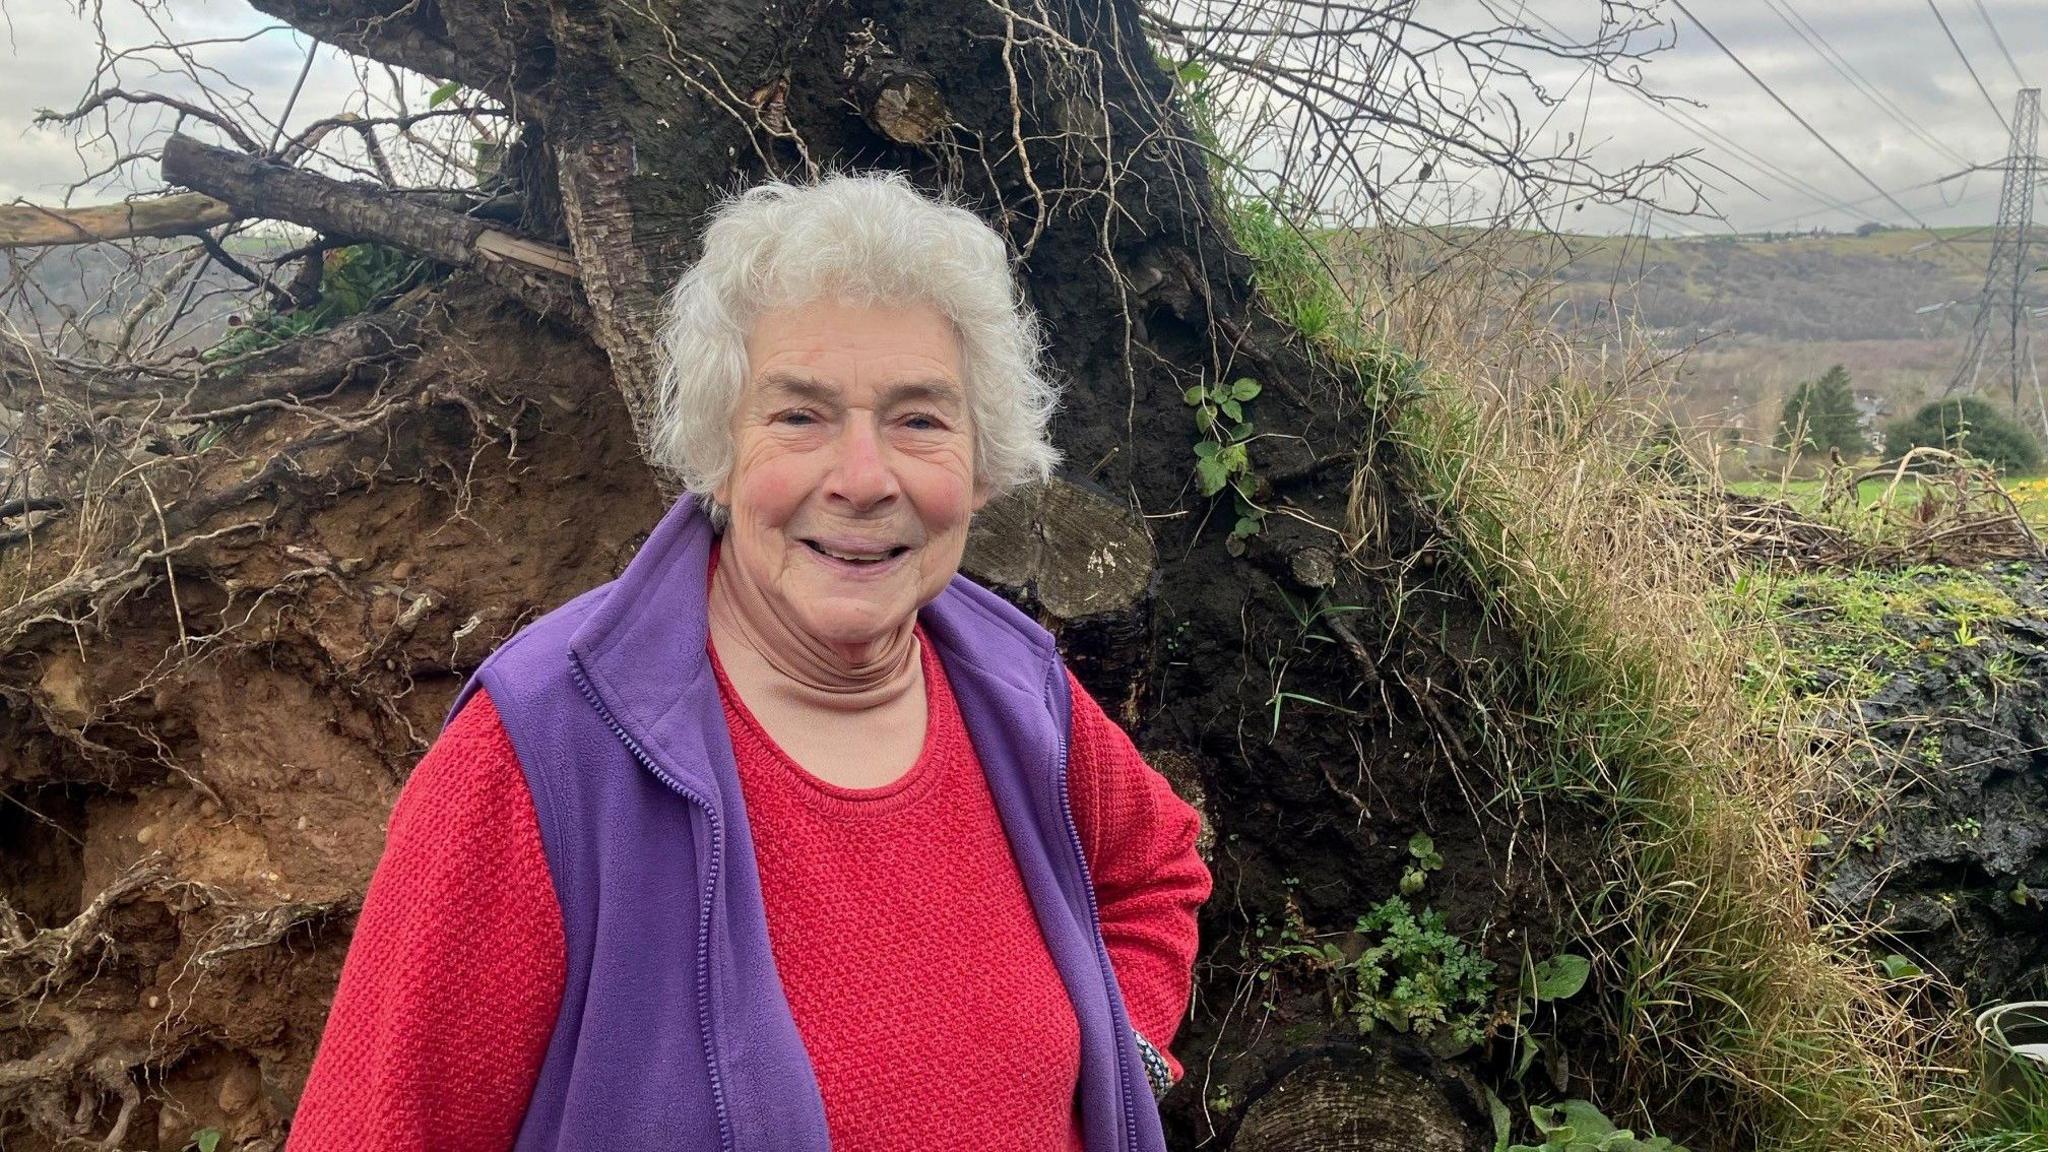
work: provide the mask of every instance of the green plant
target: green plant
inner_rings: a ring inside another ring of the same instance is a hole
[[[1357,923],[1358,932],[1378,939],[1351,962],[1351,1017],[1363,1032],[1383,1024],[1396,1030],[1427,1036],[1442,1030],[1453,1046],[1466,1047],[1482,1039],[1486,1004],[1491,995],[1494,965],[1447,928],[1440,913],[1426,908],[1417,913],[1398,895],[1381,902]]]
[[[1435,849],[1433,839],[1425,833],[1417,832],[1409,841],[1408,850],[1411,862],[1404,872],[1399,885],[1401,894],[1405,896],[1417,895],[1426,884],[1429,874],[1442,868],[1444,860]]]
[[[1964,454],[1986,461],[2008,472],[2025,472],[2041,465],[2041,446],[2023,426],[1984,400],[1976,397],[1959,397],[1928,404],[1909,417],[1886,428],[1886,453],[1897,457],[1915,447],[1933,447]]]
[[[1327,983],[1332,1011],[1367,1033],[1381,1026],[1426,1037],[1440,1037],[1446,1048],[1463,1049],[1483,1039],[1488,1004],[1492,997],[1494,965],[1447,927],[1441,914],[1432,909],[1415,910],[1403,897],[1393,895],[1356,920],[1353,932],[1311,937],[1291,900],[1281,924],[1261,914],[1253,929],[1256,951],[1255,980],[1269,983],[1274,973],[1287,968],[1321,976]]]
[[[263,312],[233,326],[220,342],[201,355],[207,362],[226,359],[279,345],[308,333],[326,329],[424,281],[434,265],[395,248],[374,244],[357,244],[324,253],[319,300],[312,305],[281,312]]]
[[[1496,1148],[1502,1152],[1686,1152],[1685,1148],[1663,1137],[1638,1137],[1630,1130],[1617,1127],[1595,1106],[1585,1100],[1568,1100],[1556,1105],[1533,1105],[1529,1110],[1530,1121],[1544,1139],[1541,1145],[1508,1144],[1505,1131],[1498,1133]]]
[[[1232,554],[1242,553],[1245,540],[1260,530],[1266,512],[1254,502],[1258,480],[1253,473],[1247,447],[1255,431],[1243,408],[1262,391],[1258,381],[1243,377],[1228,384],[1195,385],[1184,392],[1183,401],[1193,408],[1196,427],[1205,436],[1193,446],[1198,491],[1208,498],[1230,489],[1237,516],[1227,542]]]
[[[1533,964],[1525,954],[1522,976],[1518,981],[1515,1032],[1516,1055],[1512,1066],[1512,1078],[1520,1083],[1538,1058],[1551,1056],[1550,1042],[1537,1032],[1536,1025],[1545,1005],[1554,1005],[1576,996],[1584,987],[1590,976],[1592,965],[1588,958],[1572,953],[1562,953]],[[1561,1084],[1564,1079],[1562,1066],[1553,1058],[1550,1069],[1553,1082]]]
[[[216,1152],[223,1138],[223,1133],[216,1129],[208,1128],[196,1131],[187,1146],[188,1149],[195,1149],[199,1152]]]
[[[1878,966],[1888,980],[1895,981],[1913,979],[1924,975],[1923,969],[1909,958],[1901,954],[1892,953],[1878,958]]]

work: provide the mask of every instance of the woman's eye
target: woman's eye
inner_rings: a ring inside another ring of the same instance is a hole
[[[776,417],[776,423],[805,426],[814,422],[814,416],[810,412],[799,410],[794,410],[781,413]]]
[[[943,425],[935,417],[924,414],[914,414],[905,418],[904,425],[914,430],[925,431],[934,431],[942,429]]]

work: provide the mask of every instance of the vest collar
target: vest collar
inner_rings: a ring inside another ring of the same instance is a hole
[[[707,572],[716,535],[701,501],[686,493],[667,512],[597,606],[569,638],[570,655],[614,722],[679,778],[674,781],[707,800],[719,794],[713,773],[703,757],[702,709],[684,703],[716,698],[715,678],[708,662]],[[944,591],[920,612],[921,621],[952,676],[960,665],[1036,697],[1046,689],[1058,654],[1051,634],[1004,600],[957,573]]]

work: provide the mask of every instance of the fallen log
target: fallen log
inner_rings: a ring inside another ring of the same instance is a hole
[[[502,262],[574,279],[578,272],[573,256],[565,249],[518,237],[455,212],[423,205],[404,195],[368,186],[343,182],[174,134],[163,147],[162,173],[165,180],[226,202],[240,216],[273,219],[301,225],[326,234],[387,244],[455,267],[483,267]]]

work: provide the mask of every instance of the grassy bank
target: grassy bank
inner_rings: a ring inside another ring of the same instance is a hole
[[[1786,662],[1758,658],[1781,650],[1767,600],[1728,595],[1741,579],[1725,552],[1682,530],[1685,495],[1642,463],[1651,428],[1635,412],[1663,363],[1654,348],[1614,332],[1592,357],[1541,321],[1542,293],[1478,260],[1470,275],[1436,273],[1430,284],[1381,284],[1341,266],[1261,204],[1237,206],[1234,225],[1277,312],[1327,355],[1351,367],[1391,409],[1394,467],[1430,511],[1493,616],[1520,644],[1523,711],[1510,725],[1527,747],[1516,785],[1607,805],[1612,853],[1627,864],[1626,883],[1581,895],[1605,973],[1612,1029],[1623,1068],[1651,1113],[1677,1095],[1726,1123],[1717,1133],[1686,1133],[1702,1145],[1818,1152],[1849,1148],[1932,1149],[1959,1139],[1967,1120],[1967,1078],[1946,1067],[1955,1037],[1947,1019],[1917,1012],[1929,979],[1888,975],[1862,946],[1864,927],[1814,903],[1806,879],[1808,852],[1841,765],[1839,740],[1817,740]]]

